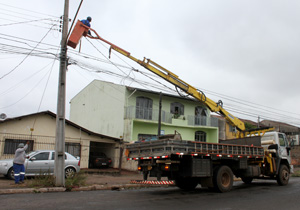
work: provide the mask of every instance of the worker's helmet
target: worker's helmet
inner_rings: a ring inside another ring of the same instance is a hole
[[[91,22],[92,20],[93,19],[89,16],[88,15],[87,20]]]
[[[21,142],[18,146],[18,148],[24,148],[24,144],[22,143]]]

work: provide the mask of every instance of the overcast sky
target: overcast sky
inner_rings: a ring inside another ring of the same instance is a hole
[[[292,0],[163,0],[84,0],[77,19],[83,19],[92,16],[92,27],[104,38],[130,52],[135,57],[141,59],[147,57],[173,72],[186,82],[204,91],[208,97],[216,101],[222,100],[225,108],[236,116],[256,121],[259,115],[262,119],[276,120],[300,126],[299,68],[300,64],[300,1]],[[60,43],[61,35],[58,30],[58,17],[63,14],[64,1],[59,0],[11,0],[0,4],[0,60],[1,64],[0,77],[0,113],[4,113],[9,117],[49,110],[56,113],[58,72],[59,68],[58,61],[54,59]],[[148,72],[121,55],[112,55],[112,61],[128,68],[118,67],[107,63],[108,47],[95,40],[88,40],[84,38],[81,43],[81,52],[69,50],[72,65],[68,66],[67,79],[67,94],[66,115],[69,116],[69,102],[74,96],[94,79],[98,79],[136,87],[153,89],[151,85],[141,85],[141,80],[155,85],[155,81],[129,70],[132,67]],[[70,0],[69,18],[73,19],[81,0]],[[124,76],[120,77],[111,76],[111,71]],[[103,71],[93,74],[89,71]],[[167,82],[160,80],[165,85],[169,86]]]

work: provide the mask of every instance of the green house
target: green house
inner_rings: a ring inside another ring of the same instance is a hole
[[[158,134],[160,93],[148,90],[120,85],[98,80],[94,80],[71,100],[70,116],[70,120],[95,132],[115,137],[121,137],[128,142],[156,140]],[[162,93],[161,106],[161,126],[160,135],[171,134],[177,132],[181,134],[183,140],[193,140],[214,143],[218,143],[218,119],[211,117],[210,111],[200,102],[192,99],[169,94]]]

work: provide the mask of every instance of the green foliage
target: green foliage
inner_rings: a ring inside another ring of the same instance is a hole
[[[49,174],[45,175],[41,175],[37,176],[32,179],[27,181],[26,184],[28,187],[35,188],[54,187],[55,187],[55,177],[52,175],[47,175]],[[69,191],[73,188],[77,187],[84,186],[87,178],[87,175],[82,171],[78,173],[75,173],[73,177],[71,178],[67,178],[65,181],[65,186],[67,191]]]
[[[51,187],[55,186],[55,180],[54,176],[50,175],[41,175],[34,177],[34,179],[32,179],[28,182],[27,186],[29,187],[36,188],[47,187]]]
[[[75,173],[75,175],[71,178],[67,178],[65,181],[65,186],[67,191],[71,191],[72,188],[77,187],[84,186],[87,178],[87,175],[82,171],[78,172],[80,173]]]
[[[245,122],[245,126],[246,130],[248,130],[257,128],[258,127],[247,122]]]
[[[295,171],[293,175],[292,173],[292,177],[300,177],[300,170],[296,171]]]

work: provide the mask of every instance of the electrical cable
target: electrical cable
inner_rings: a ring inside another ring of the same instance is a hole
[[[21,10],[31,12],[29,13],[34,13],[44,15],[54,17],[58,17],[56,16],[47,14],[39,12],[37,12],[35,11],[22,8],[9,5],[8,4],[0,3],[0,5],[2,5],[13,8]]]
[[[39,44],[39,43],[43,41],[44,39],[48,34],[51,30],[51,28],[40,41],[36,46],[36,47],[31,50],[29,54],[27,54],[25,58],[15,67],[10,71],[2,76],[1,78],[0,76],[0,80],[7,76],[17,69],[30,55],[32,51],[33,53],[33,51]]]
[[[39,104],[37,114],[40,110],[40,108],[45,95],[46,90],[50,79],[51,74],[53,70],[54,65],[56,60],[54,58],[53,60],[51,70],[50,70],[48,78],[46,83],[45,86],[41,99]],[[37,118],[37,115],[34,120],[32,128],[34,129]],[[59,49],[58,47],[57,52],[58,54]]]
[[[9,105],[4,107],[0,107],[0,109],[5,109],[10,107],[16,104],[22,100],[30,94],[41,82],[48,73],[50,71],[48,71],[36,85],[27,93],[21,98],[15,102]]]
[[[0,93],[0,96],[2,96],[11,92],[12,91],[13,91],[24,82],[27,80],[31,79],[32,78],[36,75],[41,72],[45,69],[51,64],[53,63],[51,62],[45,66],[39,70],[40,71],[35,72],[24,79],[16,84],[13,85],[7,89]]]

